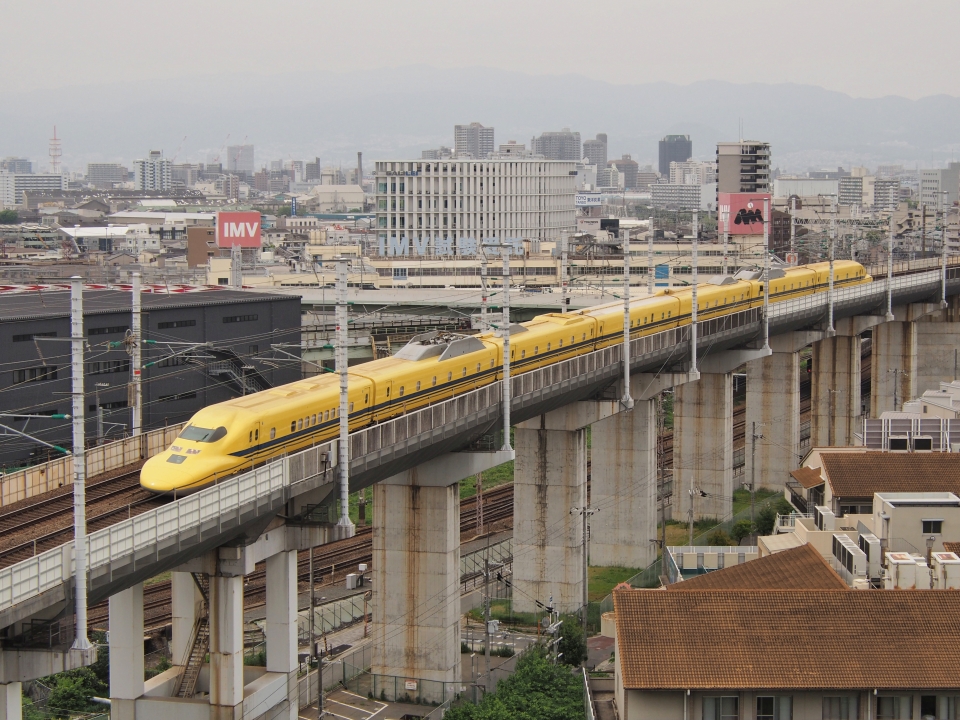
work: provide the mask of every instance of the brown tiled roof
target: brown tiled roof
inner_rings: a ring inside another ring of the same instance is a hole
[[[824,484],[824,480],[820,474],[820,468],[802,467],[795,470],[790,473],[804,488],[809,489]]]
[[[949,492],[960,493],[960,453],[891,453],[865,452],[861,453],[825,453],[821,455],[825,476],[829,481],[834,497],[870,497],[877,492]]]
[[[846,585],[813,546],[805,544],[800,546],[720,570],[713,571],[669,586],[668,590],[722,590],[771,589],[785,590],[847,589]]]
[[[953,552],[960,555],[960,542],[944,542],[943,544],[945,552]]]
[[[960,629],[955,620],[960,612],[960,592],[948,590],[895,590],[873,591],[831,590],[706,590],[675,592],[649,590],[621,590],[614,593],[618,655],[625,688],[656,690],[842,689],[846,690],[897,689],[960,689]]]

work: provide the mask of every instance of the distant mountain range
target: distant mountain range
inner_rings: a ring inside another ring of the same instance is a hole
[[[163,149],[170,158],[186,136],[177,161],[207,161],[226,141],[236,145],[245,139],[256,146],[257,166],[273,159],[321,159],[353,166],[357,150],[363,150],[365,164],[380,158],[418,158],[420,149],[453,144],[453,124],[475,121],[495,126],[497,144],[511,139],[527,143],[533,135],[566,127],[580,131],[584,140],[605,131],[609,136],[611,158],[628,152],[642,164],[656,161],[657,140],[666,133],[690,133],[696,158],[712,158],[717,140],[737,140],[742,121],[744,137],[772,142],[774,166],[789,170],[860,164],[902,163],[908,166],[935,166],[960,155],[960,98],[942,95],[913,100],[900,97],[860,99],[814,86],[787,84],[736,84],[709,80],[684,86],[662,83],[616,85],[575,75],[541,76],[485,68],[441,69],[421,65],[322,76],[292,71],[278,76],[191,77],[118,87],[94,84],[55,91],[6,93],[0,108],[0,155],[28,155],[46,166],[47,142],[55,123],[63,140],[65,166],[82,171],[88,161],[130,161],[152,149]]]

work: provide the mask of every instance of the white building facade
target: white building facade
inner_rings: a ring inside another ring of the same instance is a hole
[[[22,203],[24,191],[58,191],[64,189],[64,177],[59,174],[41,174],[0,172],[0,208],[12,208]]]
[[[163,158],[161,151],[151,151],[148,158],[134,160],[135,184],[136,189],[143,191],[159,190],[164,191],[172,189],[172,161]]]
[[[558,240],[562,233],[575,232],[576,163],[535,158],[512,158],[481,160],[455,158],[436,161],[379,161],[375,166],[377,233],[380,255],[455,256],[476,256],[478,243],[486,238],[534,240]]]

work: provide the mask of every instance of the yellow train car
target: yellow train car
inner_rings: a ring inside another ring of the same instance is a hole
[[[275,458],[330,439],[339,435],[339,377],[328,373],[214,405],[199,410],[171,447],[147,461],[141,472],[141,486],[159,493],[188,493]],[[442,336],[432,333],[416,337],[394,356],[350,368],[348,404],[350,430],[356,430],[502,379],[503,340],[494,333],[460,337]],[[614,302],[571,313],[548,313],[511,327],[511,372],[520,374],[623,341],[623,303]],[[656,333],[691,322],[692,287],[662,291],[630,301],[630,337]],[[698,285],[698,320],[705,320],[762,305],[764,288],[760,280],[726,278],[720,283],[709,282]],[[770,282],[770,301],[777,302],[825,291],[829,285],[829,262],[782,270]],[[849,261],[834,262],[834,286],[841,287],[873,281],[861,264]]]

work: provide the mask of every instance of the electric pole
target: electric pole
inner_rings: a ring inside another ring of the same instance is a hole
[[[751,435],[751,478],[750,482],[751,502],[751,523],[752,533],[755,520],[755,499],[756,477],[756,441],[764,437],[757,434],[757,423],[753,420]]]
[[[73,276],[71,280],[71,327],[72,413],[73,443],[72,451],[74,478],[73,494],[74,498],[74,541],[76,612],[76,635],[72,648],[84,651],[92,647],[87,636],[87,576],[85,498],[85,482],[86,478],[85,453],[84,338],[83,329],[83,286],[81,277]]]
[[[584,507],[573,507],[570,512],[573,515],[579,514],[582,521],[582,552],[583,556],[582,569],[582,581],[583,587],[582,604],[582,626],[585,639],[587,630],[587,617],[589,600],[588,589],[588,517],[598,512],[598,508]]]
[[[629,230],[623,230],[621,236],[624,256],[623,313],[623,344],[622,351],[623,359],[624,389],[621,401],[625,409],[629,410],[633,408],[634,402],[630,393],[630,351],[631,329],[630,302],[630,249]]]
[[[349,259],[339,256],[337,260],[336,351],[336,367],[339,377],[339,435],[338,456],[341,510],[338,523],[339,539],[353,537],[355,533],[355,527],[349,516],[349,413],[348,390],[348,367],[347,344],[348,340],[347,291],[347,283]]]
[[[142,377],[141,373],[142,359],[142,310],[141,277],[139,272],[134,272],[132,278],[132,310],[131,327],[132,331],[131,362],[131,378],[133,390],[132,434],[135,436],[140,434],[142,430]]]

